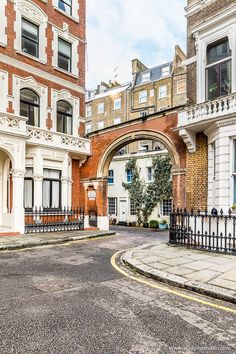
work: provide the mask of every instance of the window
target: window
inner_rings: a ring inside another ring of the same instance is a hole
[[[161,86],[159,88],[159,98],[165,98],[167,95],[167,86],[165,85]]]
[[[218,97],[230,94],[231,92],[231,51],[230,51],[228,38],[221,39],[222,40],[207,46],[207,56],[206,79],[206,84],[207,98],[208,100],[215,99]]]
[[[104,128],[104,121],[101,121],[97,122],[97,129],[99,130]]]
[[[121,122],[121,118],[115,118],[114,121],[114,125],[122,123]]]
[[[121,98],[116,98],[118,99],[114,99],[114,110],[118,110],[121,109]]]
[[[109,198],[108,199],[108,213],[113,215],[117,215],[117,198],[113,197]]]
[[[162,69],[162,77],[165,77],[170,75],[170,67],[168,66],[164,67]]]
[[[186,92],[186,80],[185,79],[177,81],[177,94],[182,94]]]
[[[43,208],[49,208],[60,209],[61,207],[61,171],[57,170],[48,169],[44,169],[43,190]]]
[[[146,103],[147,101],[147,92],[148,91],[144,90],[140,92],[139,93],[139,103]]]
[[[172,199],[167,199],[169,200],[163,200],[161,204],[161,210],[160,214],[163,216],[169,216],[172,211]]]
[[[98,114],[103,114],[104,112],[104,103],[102,102],[103,103],[99,103],[98,106]]]
[[[148,115],[148,111],[141,111],[143,112],[139,112],[139,116],[142,117],[144,117]]]
[[[131,217],[132,215],[136,215],[137,213],[134,203],[130,200],[130,213]]]
[[[58,67],[68,72],[71,72],[71,50],[71,44],[60,38],[58,38]]]
[[[22,48],[21,46],[22,51],[35,57],[39,57],[39,27],[36,25],[24,19],[22,19],[22,44],[21,42]]]
[[[91,117],[92,113],[92,109],[91,105],[87,105],[86,108],[86,117]]]
[[[144,83],[150,81],[150,72],[146,72],[148,73],[143,73],[142,76],[142,83]]]
[[[57,104],[57,131],[63,133],[72,135],[72,108],[69,103],[68,103],[64,101],[58,101]]]
[[[39,114],[40,100],[38,95],[33,91],[29,89],[22,89],[20,92],[20,115],[28,118],[27,124],[30,125],[34,126],[39,127]]]
[[[108,184],[111,185],[109,184],[114,184],[114,170],[109,170],[108,173]]]
[[[127,169],[126,172],[126,179],[127,183],[131,183],[133,178],[133,171],[131,169]]]
[[[33,187],[33,168],[30,168],[26,167],[26,169],[24,181],[24,208],[27,209],[32,209],[33,207],[33,192],[34,194]]]
[[[152,182],[153,180],[153,171],[152,167],[147,167],[147,182]]]
[[[72,0],[58,0],[58,8],[70,15],[72,14]]]
[[[91,133],[92,129],[92,125],[90,124],[86,124],[86,134],[87,134]]]

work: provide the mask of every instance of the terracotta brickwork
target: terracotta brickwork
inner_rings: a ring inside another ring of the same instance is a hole
[[[197,209],[204,210],[207,208],[207,201],[208,179],[208,146],[207,137],[202,132],[196,135],[197,147],[196,153],[192,154],[187,152],[186,161],[187,166],[186,181],[186,206],[189,210],[192,209],[199,210]]]

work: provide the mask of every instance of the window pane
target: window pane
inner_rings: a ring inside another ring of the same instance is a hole
[[[231,55],[229,47],[228,39],[225,39],[224,41],[208,46],[207,53],[207,63],[210,64],[221,60]]]
[[[63,133],[63,115],[59,113],[57,113],[57,132]]]
[[[45,181],[44,179],[43,184],[43,207],[46,208],[50,208],[50,181]]]
[[[207,88],[208,94],[208,99],[214,99],[218,97],[219,97],[219,66],[214,66],[207,69],[207,78],[208,90]]]
[[[39,126],[39,98],[37,94],[31,90],[27,89],[22,89],[20,95],[20,115],[28,118],[27,124],[34,126]]]
[[[60,182],[58,181],[53,181],[51,182],[52,184],[52,200],[51,207],[54,208],[59,208],[60,206]]]
[[[70,59],[60,55],[59,53],[58,58],[58,67],[66,71],[70,72],[71,70],[71,63]]]
[[[222,96],[227,95],[231,93],[231,61],[226,61],[228,62],[223,63],[220,65],[221,75],[221,90],[220,95]]]
[[[60,178],[60,171],[58,170],[48,169],[44,169],[43,172],[43,174],[45,178],[58,179]]]
[[[24,207],[27,208],[33,208],[33,180],[31,179],[25,179],[24,182]]]
[[[39,97],[34,91],[27,89],[22,89],[20,93],[20,97],[21,99],[30,103],[39,104]]]
[[[234,203],[236,203],[236,176],[233,177],[234,183]]]
[[[22,38],[22,51],[33,56],[38,57],[38,44],[36,42],[32,42],[32,41],[26,38]]]
[[[58,5],[59,9],[60,9],[71,15],[71,0],[59,0],[58,3]]]
[[[35,25],[25,20],[22,20],[22,51],[27,53],[33,56],[38,57],[38,26]]]
[[[57,110],[64,113],[68,114],[72,114],[72,107],[67,102],[63,101],[58,101],[57,106]]]
[[[59,53],[64,55],[69,58],[71,57],[71,44],[63,40],[59,39],[58,42],[58,49]]]

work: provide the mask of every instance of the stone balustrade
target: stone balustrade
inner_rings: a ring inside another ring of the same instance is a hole
[[[203,123],[208,120],[212,120],[226,116],[228,116],[231,114],[236,113],[236,93],[228,96],[221,97],[215,100],[202,103],[192,106],[186,108],[185,111],[179,114],[179,118],[178,127],[184,127],[190,125],[190,124]]]
[[[27,118],[17,116],[13,115],[14,114],[0,112],[0,129],[1,133],[11,134],[15,136],[16,135],[20,135],[27,136],[26,128],[26,124]]]

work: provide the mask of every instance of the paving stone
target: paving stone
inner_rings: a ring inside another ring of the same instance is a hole
[[[180,275],[184,275],[195,272],[191,269],[179,266],[175,266],[177,267],[172,267],[164,269],[166,270],[166,271],[171,273],[173,274]]]
[[[236,282],[236,265],[235,267],[228,271],[225,271],[227,272],[221,277],[227,280],[231,280]]]
[[[235,264],[232,262],[227,261],[226,263],[222,264],[219,265],[219,264],[213,266],[208,269],[213,270],[214,270],[218,271],[222,273],[224,273],[236,267],[236,264]],[[235,272],[236,274],[236,269]],[[235,276],[236,278],[236,275]]]
[[[160,270],[165,269],[169,267],[168,265],[157,262],[155,263],[150,263],[150,266],[157,269],[158,270]]]
[[[219,277],[210,281],[209,280],[209,284],[217,285],[217,286],[228,289],[236,291],[236,283],[235,281],[225,280],[224,280],[221,275],[221,277]]]
[[[175,266],[181,265],[187,263],[193,263],[188,259],[187,259],[180,257],[180,258],[164,259],[159,262],[166,264],[170,266],[170,265]]]
[[[200,261],[196,261],[186,264],[185,266],[188,268],[195,270],[202,270],[212,267],[212,263],[202,260],[198,260]]]
[[[215,271],[206,270],[202,270],[200,271],[196,271],[192,273],[184,275],[187,276],[185,277],[191,280],[199,281],[203,283],[205,283],[215,278],[220,275],[220,273]]]
[[[144,257],[140,259],[143,263],[149,263],[147,264],[160,261],[164,260],[164,258],[159,256],[153,256],[151,257]]]

